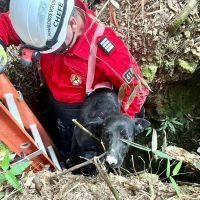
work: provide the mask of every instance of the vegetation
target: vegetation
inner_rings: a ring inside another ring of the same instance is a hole
[[[123,0],[119,2],[120,9],[116,11],[118,23],[119,27],[113,26],[121,38],[126,42],[137,61],[142,64],[143,75],[148,81],[152,90],[146,103],[146,117],[156,123],[155,127],[150,127],[147,131],[148,136],[152,135],[152,148],[132,143],[130,145],[143,150],[155,156],[168,162],[164,167],[166,171],[166,180],[170,181],[177,195],[181,198],[185,191],[178,184],[174,177],[179,174],[181,168],[184,168],[181,160],[173,169],[170,165],[171,156],[157,149],[157,143],[162,141],[159,139],[164,136],[163,146],[167,146],[166,137],[171,142],[175,138],[173,142],[175,145],[197,153],[197,155],[189,154],[189,161],[184,157],[183,162],[189,166],[193,163],[197,163],[195,170],[199,170],[199,159],[198,154],[200,154],[199,135],[199,120],[200,116],[199,91],[199,70],[198,63],[200,59],[199,36],[199,32],[200,22],[199,18],[200,10],[200,5],[187,9],[186,15],[182,18],[176,19],[183,13],[189,2],[200,2],[193,0],[189,1],[182,0],[178,1],[174,0],[162,1],[155,0],[143,1],[137,0],[131,1]],[[79,177],[65,174],[63,177],[55,177],[52,184],[47,177],[51,172],[45,171],[39,174],[42,186],[36,193],[41,193],[35,198],[48,198],[50,193],[60,199],[61,194],[55,192],[54,187],[63,194],[63,199],[73,199],[78,192],[79,199],[83,199],[81,195],[92,192],[96,199],[102,198],[102,182],[84,177],[87,181],[83,183],[82,176]],[[17,89],[21,90],[26,100],[32,108],[37,108],[38,113],[41,112],[41,107],[38,102],[41,102],[45,95],[38,96],[40,88],[35,74],[27,72],[19,63],[18,49],[14,48],[15,52],[8,50],[11,59],[15,64],[9,65],[8,72]],[[114,176],[111,182],[117,189],[121,196],[123,189],[128,189],[126,198],[130,194],[136,194],[140,198],[155,199],[161,197],[165,199],[176,197],[171,191],[160,193],[159,185],[163,187],[162,183],[156,184],[150,182],[146,185],[146,180],[140,185],[141,180],[134,182],[139,176],[133,176],[127,181],[122,178],[114,185]],[[20,191],[23,185],[19,186],[19,182],[15,173],[10,176],[12,166],[9,162],[9,166],[4,164],[0,176],[3,184],[8,183]],[[113,25],[108,15],[105,4],[102,0],[102,5],[95,7],[97,13],[101,13],[98,18],[112,27]],[[195,196],[194,192],[195,184],[191,188],[192,194],[186,190],[184,199],[199,198],[199,185],[197,185],[197,191]],[[6,10],[5,4],[6,0],[0,0],[0,6],[1,12]],[[173,33],[175,29],[175,33],[170,35],[166,30],[170,24]],[[178,154],[175,160],[180,160],[182,148],[180,151],[173,151]],[[101,188],[95,193],[95,186]],[[5,195],[0,192],[0,199]],[[149,158],[140,155],[144,160]],[[109,190],[106,197],[110,198]],[[8,163],[5,157],[3,163]],[[87,1],[89,5],[93,0]],[[146,141],[144,145],[150,144]],[[87,185],[89,189],[85,192]],[[147,140],[150,137],[143,137]],[[121,188],[117,187],[122,183]],[[138,199],[135,196],[130,198]],[[104,7],[104,12],[100,9]],[[132,95],[134,97],[134,89]],[[89,188],[90,182],[92,186]],[[15,182],[15,177],[18,182]]]
[[[176,126],[183,126],[183,124],[181,122],[177,121],[177,118],[171,118],[167,116],[165,119],[161,120],[161,127],[157,130],[159,131],[163,131],[161,132],[166,131],[167,133],[167,131],[174,134],[176,133]]]
[[[182,160],[178,162],[176,166],[174,168],[172,172],[172,175],[170,175],[171,173],[171,168],[169,158],[167,164],[166,177],[170,179],[172,187],[174,188],[178,196],[180,197],[180,190],[176,182],[173,177],[177,175],[179,172],[181,168],[182,164]]]
[[[167,159],[166,176],[166,178],[170,180],[172,186],[176,192],[177,196],[181,197],[180,196],[180,191],[179,187],[176,182],[174,178],[174,176],[178,175],[179,172],[181,168],[182,164],[183,161],[181,159],[174,168],[171,175],[171,169],[170,160],[172,160],[172,157],[165,153],[161,151],[157,150],[153,150],[147,147],[143,146],[142,145],[131,142],[125,141],[127,140],[121,140],[124,142],[128,144],[133,147],[146,151],[151,152],[156,156],[156,160],[159,156],[159,158],[164,159],[162,158]]]
[[[26,168],[30,166],[31,162],[29,161],[18,162],[17,164],[13,164],[13,165],[10,164],[10,160],[8,151],[6,151],[5,155],[0,165],[2,172],[0,172],[0,184],[3,184],[5,182],[9,183],[11,186],[21,192],[23,191],[22,187],[18,179],[17,178],[18,175],[22,174],[22,173]],[[0,199],[4,197],[4,195],[1,191],[0,195]]]
[[[183,124],[182,123],[178,121],[176,117],[175,118],[171,118],[167,116],[165,119],[160,120],[161,122],[160,127],[156,130],[161,133],[166,132],[173,133],[171,134],[176,134],[176,130],[178,127],[179,126],[183,126]],[[146,136],[151,135],[153,133],[153,129],[154,128],[150,127],[146,129],[147,131]]]

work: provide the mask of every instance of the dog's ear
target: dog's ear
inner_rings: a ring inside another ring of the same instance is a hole
[[[134,124],[134,125],[136,129],[135,135],[137,135],[142,132],[152,124],[147,120],[142,118],[136,118],[133,120]]]

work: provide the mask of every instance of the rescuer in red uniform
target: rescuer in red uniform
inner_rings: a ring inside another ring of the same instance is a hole
[[[138,84],[138,79],[135,75],[142,77],[140,70],[124,43],[116,35],[112,29],[96,22],[94,13],[85,6],[85,4],[78,0],[40,0],[10,0],[10,13],[5,13],[0,16],[0,66],[4,66],[7,60],[6,53],[6,47],[12,44],[18,45],[21,43],[27,48],[36,50],[41,53],[40,63],[42,71],[48,86],[49,90],[50,101],[57,117],[57,126],[59,130],[59,138],[60,142],[58,146],[66,159],[69,155],[74,124],[72,123],[71,119],[78,119],[81,106],[86,96],[96,89],[102,87],[119,89],[123,82],[127,84],[126,93],[122,102],[122,112],[133,118],[140,110],[144,103],[148,94],[148,89],[142,85],[138,91],[138,93],[131,104],[128,109],[125,109],[125,104],[130,95],[130,88],[135,88]]]

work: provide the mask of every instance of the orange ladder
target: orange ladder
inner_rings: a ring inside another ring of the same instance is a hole
[[[21,93],[17,91],[9,80],[4,74],[0,74],[0,100],[3,102],[0,102],[0,140],[5,144],[14,152],[19,156],[24,155],[29,155],[41,149],[42,153],[31,159],[33,161],[32,168],[36,171],[41,170],[44,165],[49,164],[53,169],[57,169],[62,170],[57,159],[54,149],[56,149],[53,142],[45,130],[23,99]],[[50,156],[47,155],[47,150]]]

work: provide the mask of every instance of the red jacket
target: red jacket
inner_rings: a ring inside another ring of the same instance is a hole
[[[48,86],[52,93],[55,99],[61,102],[74,103],[78,103],[83,102],[86,96],[86,83],[88,59],[90,50],[90,44],[97,26],[94,22],[91,27],[92,19],[87,15],[93,13],[82,2],[78,1],[75,3],[86,12],[86,21],[82,36],[77,41],[71,49],[63,54],[57,55],[53,53],[47,54],[42,54],[40,62],[42,70]],[[130,70],[132,68],[136,71],[139,76],[143,77],[134,59],[121,39],[119,39],[111,28],[106,27],[103,35],[97,38],[97,44],[105,36],[115,47],[113,51],[109,54],[105,53],[104,49],[98,46],[94,81],[93,86],[101,82],[111,82],[118,89],[124,82],[135,87],[138,85],[138,81],[132,74]],[[18,45],[20,42],[19,38],[13,29],[7,12],[0,16],[0,39],[8,46],[12,44]],[[134,99],[128,110],[125,111],[124,106],[130,94],[130,88],[129,86],[122,102],[122,111],[132,117],[139,112],[146,99],[148,92],[146,88],[142,86],[142,90],[139,90],[139,94]]]

